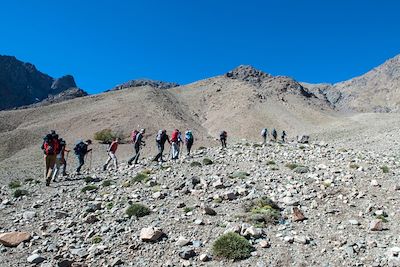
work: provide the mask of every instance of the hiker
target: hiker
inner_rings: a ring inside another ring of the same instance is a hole
[[[63,167],[62,175],[65,176],[67,175],[66,171],[67,163],[65,157],[65,152],[67,152],[67,156],[70,151],[71,150],[66,149],[66,141],[61,138],[58,140],[59,146],[58,152],[56,156],[56,160],[54,172],[52,178],[53,181],[56,181],[56,179],[61,168],[62,165]]]
[[[222,149],[223,149],[227,147],[226,144],[227,137],[227,133],[224,129],[220,134],[220,139],[222,147]]]
[[[274,141],[277,141],[277,130],[276,132],[275,127],[272,131],[272,136]]]
[[[44,153],[45,170],[44,177],[46,181],[46,186],[49,186],[50,184],[51,179],[56,159],[56,153],[58,150],[58,140],[54,140],[54,136],[51,134],[47,134],[44,139],[43,143],[41,147]]]
[[[143,140],[143,134],[145,133],[145,129],[141,129],[140,131],[135,134],[137,135],[132,135],[132,142],[134,146],[135,154],[128,162],[128,165],[132,165],[133,160],[135,165],[136,163],[137,165],[139,159],[141,146],[145,146],[145,142]]]
[[[75,154],[78,161],[78,166],[76,170],[76,173],[79,174],[81,169],[84,164],[84,160],[86,155],[90,152],[92,151],[92,149],[88,149],[88,146],[92,144],[92,141],[89,139],[84,142],[85,141],[79,141],[76,145],[74,149]]]
[[[182,142],[180,130],[176,129],[172,132],[171,136],[171,140],[172,154],[172,159],[175,160],[179,158],[180,147],[180,143]]]
[[[261,135],[263,139],[263,144],[266,144],[268,135],[268,131],[267,128],[263,128],[261,132]]]
[[[156,156],[153,160],[154,161],[159,161],[164,162],[163,158],[163,154],[165,145],[165,142],[168,142],[171,146],[171,142],[168,135],[167,136],[167,132],[164,128],[164,130],[159,130],[159,131],[156,137],[156,142],[158,150],[158,154]]]
[[[191,130],[187,130],[185,133],[185,142],[187,150],[187,156],[190,156],[191,148],[194,142],[194,140],[193,135]]]
[[[286,133],[285,130],[283,130],[281,136],[282,142],[285,142]]]
[[[108,165],[111,160],[113,160],[115,170],[118,170],[118,165],[117,158],[115,154],[118,147],[118,145],[120,140],[118,137],[114,139],[114,140],[109,146],[107,150],[108,156],[108,158],[104,166],[103,167],[103,171],[106,171]]]

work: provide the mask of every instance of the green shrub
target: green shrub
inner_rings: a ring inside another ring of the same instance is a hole
[[[299,149],[304,150],[305,148],[305,146],[301,145],[300,144]]]
[[[83,193],[89,191],[93,191],[98,189],[98,187],[94,185],[88,185],[84,187],[81,189],[81,193],[82,191]]]
[[[93,244],[97,244],[101,242],[102,242],[102,237],[97,235],[92,238],[92,242]]]
[[[99,141],[104,144],[108,144],[112,142],[115,138],[120,138],[121,141],[122,139],[123,141],[124,137],[122,132],[114,132],[110,129],[104,129],[100,131],[99,131],[94,134],[94,139]]]
[[[288,163],[284,166],[290,169],[291,170],[292,170],[300,166],[301,165],[299,165],[295,163]]]
[[[262,145],[260,144],[254,143],[256,144],[253,144],[254,149],[255,148],[262,147]]]
[[[134,203],[136,204],[132,204],[126,211],[126,214],[130,217],[134,216],[138,218],[141,217],[143,217],[150,214],[150,209],[144,205],[138,203]]]
[[[114,205],[112,202],[108,202],[106,205],[107,210],[108,209],[112,209]]]
[[[144,182],[144,183],[148,181],[149,177],[148,178],[148,174],[144,173],[137,173],[135,177],[132,179],[134,183],[135,182]]]
[[[24,182],[29,183],[34,181],[34,179],[32,178],[26,178],[24,181]]]
[[[249,176],[250,176],[250,174],[246,172],[240,171],[236,172],[232,173],[234,174],[229,175],[230,178],[235,178],[244,179]]]
[[[269,162],[268,160],[266,164],[269,165],[276,165],[275,161],[271,160],[269,160]]]
[[[14,191],[13,194],[14,198],[18,198],[23,196],[28,195],[28,191],[26,191],[28,190],[18,189]]]
[[[201,146],[197,149],[200,150],[205,150],[207,148],[203,146]]]
[[[146,169],[141,172],[144,174],[149,175],[153,172],[151,170],[147,169]]]
[[[9,187],[9,188],[13,189],[21,187],[21,182],[19,181],[11,181],[11,183],[10,181],[8,185]]]
[[[202,161],[204,165],[209,165],[213,164],[213,161],[212,160],[208,158],[204,158]]]
[[[192,211],[195,209],[192,207],[184,207],[184,209],[183,209],[185,213],[187,213]]]
[[[385,166],[381,166],[380,169],[381,169],[383,173],[389,173],[389,167]]]
[[[190,163],[190,167],[201,167],[202,165],[200,162],[194,161]]]
[[[219,198],[214,198],[213,201],[215,203],[222,203],[222,198],[218,197]]]
[[[382,222],[387,223],[388,222],[387,218],[383,215],[379,215],[377,216],[376,217],[376,218],[382,220]]]
[[[102,186],[105,187],[107,187],[111,185],[112,185],[112,181],[110,180],[105,180],[102,182]]]
[[[84,179],[86,183],[90,183],[93,182],[94,179],[93,178],[88,176],[89,177],[85,177]]]
[[[263,197],[258,199],[253,200],[248,203],[245,203],[244,208],[247,213],[247,217],[250,222],[257,225],[264,224],[278,224],[281,217],[281,209],[277,204],[267,197]]]
[[[360,166],[356,164],[351,164],[348,166],[352,169],[358,169]]]
[[[231,232],[221,236],[213,243],[212,250],[215,256],[233,260],[238,260],[245,259],[251,256],[251,253],[254,249],[251,245],[248,240],[236,233]]]

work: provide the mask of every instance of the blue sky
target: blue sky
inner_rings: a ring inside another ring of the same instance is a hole
[[[70,0],[66,1],[48,0],[35,1],[27,0],[10,1],[1,1],[0,32],[0,54],[13,55],[21,60],[33,63],[40,70],[54,77],[72,73],[80,87],[92,93],[103,91],[125,81],[138,78],[150,78],[184,84],[224,73],[240,64],[249,64],[275,75],[289,75],[300,81],[313,82],[335,82],[345,80],[361,74],[400,53],[400,1],[394,0],[379,1],[375,0],[292,0],[258,1],[221,0],[183,1],[85,0]]]

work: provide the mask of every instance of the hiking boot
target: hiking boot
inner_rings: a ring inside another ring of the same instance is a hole
[[[46,186],[50,186],[50,179],[46,179]]]
[[[106,171],[107,167],[105,164],[103,167],[103,171]]]

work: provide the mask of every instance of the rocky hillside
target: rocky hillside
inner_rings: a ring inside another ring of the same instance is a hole
[[[326,84],[317,85],[307,84],[302,84],[312,91],[321,99],[327,100],[331,106],[341,111],[374,112],[384,113],[391,112],[400,112],[400,54],[363,75],[349,80],[332,85]]]
[[[227,151],[210,147],[195,151],[193,157],[159,165],[145,158],[140,165],[129,167],[123,162],[117,171],[111,169],[104,172],[95,167],[83,175],[64,177],[45,188],[40,174],[34,179],[11,179],[9,184],[2,184],[0,192],[0,244],[0,254],[3,266],[224,266],[400,266],[399,194],[400,186],[398,178],[400,174],[398,158],[362,149],[356,150],[334,147],[325,143],[303,144],[282,144],[270,142],[265,147],[244,141],[236,144],[229,143]],[[223,240],[218,238],[229,233]],[[233,261],[225,257],[238,259]]]
[[[37,70],[35,66],[29,63],[22,62],[11,56],[0,56],[0,110],[13,108],[28,105],[42,101],[51,95],[54,96],[63,92],[71,88],[76,88],[77,86],[74,79],[70,74],[57,79],[51,77]],[[69,94],[70,98],[75,94]],[[80,93],[86,95],[83,91]],[[57,98],[61,101],[61,97]]]

